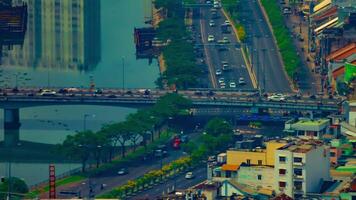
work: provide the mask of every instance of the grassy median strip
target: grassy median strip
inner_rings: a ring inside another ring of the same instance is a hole
[[[285,66],[285,69],[289,77],[292,78],[294,77],[301,63],[300,57],[299,57],[293,44],[293,39],[292,41],[291,35],[288,29],[285,25],[281,11],[277,3],[277,1],[273,0],[261,0],[262,5],[267,13],[268,17],[273,29],[273,33],[276,39],[278,47],[281,53],[282,58]]]
[[[66,177],[62,179],[56,180],[56,187],[63,186],[61,185],[66,185],[79,182],[85,179],[86,179],[86,177],[81,175],[74,175],[72,176]],[[47,185],[43,187],[30,192],[26,195],[26,198],[35,198],[42,193],[48,192],[49,190],[49,186]]]

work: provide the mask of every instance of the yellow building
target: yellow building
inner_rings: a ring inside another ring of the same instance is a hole
[[[243,162],[250,165],[261,165],[274,166],[274,156],[275,150],[287,144],[287,141],[268,141],[270,142],[266,142],[266,148],[264,149],[258,149],[246,150],[242,149],[236,150],[228,150],[227,153],[227,158],[226,167],[229,166],[240,166]]]

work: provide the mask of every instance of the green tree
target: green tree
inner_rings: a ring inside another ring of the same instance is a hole
[[[233,129],[231,125],[225,120],[220,118],[215,118],[211,120],[206,124],[205,130],[208,134],[216,137],[222,134],[233,134]]]
[[[10,181],[10,185],[9,183],[9,179],[7,178],[5,178],[3,183],[0,184],[0,199],[6,199],[7,194],[6,194],[9,190],[9,184],[10,186],[12,195],[11,199],[21,199],[20,196],[22,195],[16,195],[19,194],[25,194],[29,191],[28,187],[24,181],[16,177],[11,177]]]
[[[155,0],[154,3],[156,8],[161,8],[166,10],[168,18],[169,17],[176,16],[182,8],[182,1],[180,0]]]
[[[169,119],[167,118],[177,116],[182,109],[189,109],[191,106],[191,101],[178,94],[174,93],[170,93],[160,98],[153,108],[155,115],[160,117],[164,119]]]
[[[82,170],[84,173],[86,166],[91,154],[96,154],[98,150],[99,144],[100,146],[102,140],[98,141],[98,135],[91,131],[81,131],[83,132],[79,132],[74,135],[68,135],[64,141],[59,147],[60,152],[64,154],[66,156],[72,159],[80,159],[82,163]]]
[[[105,132],[109,135],[110,135],[112,141],[115,141],[120,146],[121,150],[122,157],[125,157],[126,153],[126,142],[129,141],[130,137],[130,132],[129,127],[127,122],[118,122],[120,123],[116,123],[108,125],[105,128]]]

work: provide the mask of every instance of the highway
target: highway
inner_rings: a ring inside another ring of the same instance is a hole
[[[209,71],[210,79],[212,83],[212,88],[223,88],[235,90],[244,89],[253,89],[252,83],[249,75],[240,49],[240,45],[237,41],[236,37],[230,26],[228,33],[223,33],[221,27],[222,24],[224,24],[226,19],[222,13],[221,9],[217,9],[217,14],[214,18],[211,11],[212,7],[200,7],[200,17],[194,20],[194,25],[199,28],[201,35],[202,43],[198,44],[203,49],[205,56],[205,62],[208,67]],[[229,66],[229,70],[222,70],[222,62],[227,62]],[[227,37],[229,42],[225,44],[219,44],[218,41],[224,39],[222,38]],[[225,87],[221,86],[218,80],[220,78],[224,78]],[[215,42],[208,42],[209,35],[213,35]],[[239,84],[238,81],[241,77],[245,79],[245,84]],[[236,87],[231,88],[229,82],[236,82]],[[217,75],[215,71],[219,69],[223,71],[221,75]],[[212,27],[210,23],[211,19],[214,24]]]
[[[280,61],[277,52],[277,48],[273,39],[272,34],[265,19],[259,6],[257,0],[240,0],[239,12],[241,16],[241,22],[246,28],[247,38],[246,42],[249,48],[249,49],[253,49],[252,53],[253,67],[260,83],[261,88],[265,88],[265,91],[270,92],[290,92],[291,90],[290,84],[288,80],[284,71],[284,67]]]

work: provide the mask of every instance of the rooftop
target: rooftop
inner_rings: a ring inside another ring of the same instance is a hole
[[[301,120],[295,123],[295,125],[299,125],[312,126],[319,126],[329,122],[329,120],[327,119],[322,119],[312,120],[308,120],[302,119],[304,120]]]
[[[323,146],[323,142],[319,140],[299,140],[299,141],[286,145],[278,149],[279,150],[283,150],[290,151],[296,153],[306,153],[313,149],[315,149],[320,146]]]
[[[356,42],[355,42],[348,44],[345,46],[339,49],[338,49],[327,56],[326,59],[329,63],[330,60],[342,60],[346,58],[355,53],[356,53]]]

